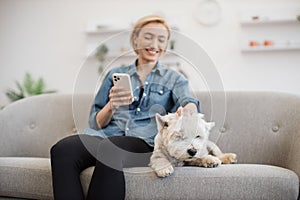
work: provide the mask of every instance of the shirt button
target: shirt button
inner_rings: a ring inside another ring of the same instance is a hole
[[[144,98],[146,96],[148,95],[145,93],[143,93]]]
[[[125,130],[128,131],[129,131],[129,128],[127,126]]]
[[[162,94],[163,94],[163,90],[160,90],[159,93]]]
[[[148,82],[146,80],[145,85],[148,85]]]
[[[137,108],[137,110],[139,113],[141,109],[139,108]]]

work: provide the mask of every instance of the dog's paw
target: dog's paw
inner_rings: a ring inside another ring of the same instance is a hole
[[[206,157],[202,158],[202,166],[206,168],[212,168],[217,167],[221,165],[221,160],[217,157],[213,157],[215,156],[207,155],[209,156],[204,156]]]
[[[163,177],[161,178],[169,176],[174,172],[174,168],[172,166],[171,164],[171,166],[163,168],[156,170],[155,171],[158,177]]]
[[[220,156],[219,157],[220,161],[221,159],[222,164],[233,164],[237,163],[237,155],[233,153],[226,153]]]

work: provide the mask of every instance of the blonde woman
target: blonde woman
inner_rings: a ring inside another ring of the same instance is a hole
[[[66,137],[53,146],[51,150],[51,160],[54,198],[58,200],[75,199],[85,199],[79,176],[82,171],[91,166],[95,166],[94,171],[86,199],[125,199],[125,183],[123,171],[123,167],[147,166],[154,146],[154,138],[157,132],[155,117],[156,112],[162,115],[171,112],[175,112],[180,105],[191,112],[199,112],[199,101],[190,95],[188,81],[179,73],[161,66],[159,59],[166,51],[169,41],[171,31],[164,19],[157,15],[149,15],[138,20],[132,31],[130,41],[137,57],[134,63],[128,66],[115,68],[108,72],[96,96],[91,109],[89,123],[90,127],[86,129],[84,134]],[[129,73],[133,90],[133,95],[121,87],[113,86],[112,73]]]

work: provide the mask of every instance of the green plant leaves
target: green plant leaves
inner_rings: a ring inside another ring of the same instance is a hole
[[[45,90],[46,86],[43,78],[38,78],[38,80],[34,80],[31,75],[31,74],[27,72],[24,79],[23,84],[21,84],[17,81],[15,82],[17,87],[17,90],[9,89],[6,91],[6,95],[12,102],[26,97],[31,96],[37,95],[45,93],[53,93],[57,91],[53,90]]]
[[[99,62],[98,73],[101,74],[103,70],[104,66],[104,63],[106,59],[107,54],[109,50],[107,46],[104,44],[103,44],[97,48],[95,55],[96,58]]]

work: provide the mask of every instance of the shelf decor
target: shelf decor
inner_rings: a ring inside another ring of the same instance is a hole
[[[249,40],[248,42],[244,42],[241,47],[241,49],[243,52],[247,52],[264,51],[270,51],[289,50],[300,50],[300,41],[288,41],[290,40],[285,41],[267,40],[260,40],[262,41],[254,40]]]
[[[106,59],[106,57],[109,51],[108,47],[104,44],[103,44],[99,46],[96,51],[95,56],[96,58],[99,62],[98,73],[101,74],[104,68],[104,63]]]
[[[292,23],[299,22],[299,15],[278,15],[274,16],[262,15],[246,15],[248,16],[243,16],[240,21],[241,24],[244,25],[249,25],[254,24],[252,25],[259,24],[266,24],[271,23],[269,24],[275,23],[273,24],[280,23]]]
[[[242,33],[241,51],[244,52],[267,51],[275,51],[296,50],[300,50],[300,39],[299,34],[294,34],[300,31],[299,23],[300,17],[299,12],[290,9],[288,10],[273,11],[269,10],[258,10],[245,13],[241,16],[240,21]]]

